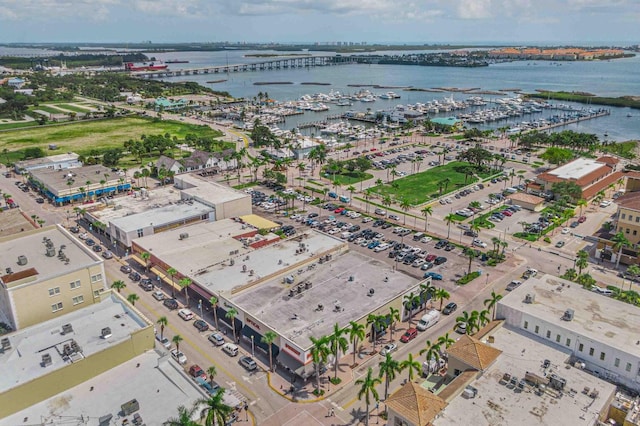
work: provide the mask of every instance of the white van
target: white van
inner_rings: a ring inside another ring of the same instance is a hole
[[[434,309],[425,314],[420,320],[416,326],[417,330],[424,331],[434,325],[439,321],[440,317],[440,312]]]
[[[238,348],[235,344],[231,343],[225,343],[222,347],[222,351],[223,351],[228,355],[232,357],[233,357],[237,356],[238,352]]]

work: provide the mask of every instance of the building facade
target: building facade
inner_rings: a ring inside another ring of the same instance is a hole
[[[21,161],[16,162],[14,166],[15,172],[22,174],[28,173],[38,169],[49,169],[53,170],[70,169],[82,167],[82,163],[79,159],[79,155],[75,153],[68,153],[51,156]]]

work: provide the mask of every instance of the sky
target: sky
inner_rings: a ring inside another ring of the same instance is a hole
[[[0,42],[158,42],[220,42],[229,41],[252,42],[313,42],[456,43],[521,42],[593,44],[602,43],[640,43],[640,0],[240,0],[0,0]]]

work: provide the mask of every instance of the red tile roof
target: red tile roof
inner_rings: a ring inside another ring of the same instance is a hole
[[[640,211],[640,191],[638,192],[632,192],[619,197],[616,201],[619,207],[624,208]]]
[[[583,188],[583,193],[582,198],[587,199],[587,200],[595,196],[599,191],[607,189],[608,185],[616,183],[620,179],[624,177],[624,173],[617,171],[592,185],[585,188]]]

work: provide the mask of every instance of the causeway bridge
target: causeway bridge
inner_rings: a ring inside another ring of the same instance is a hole
[[[277,69],[302,68],[348,64],[356,63],[356,58],[349,56],[307,56],[303,57],[295,57],[274,59],[251,63],[229,65],[211,66],[196,68],[170,69],[147,71],[131,72],[132,76],[144,78],[162,78],[188,75],[209,74],[237,72],[258,71],[265,71]]]

